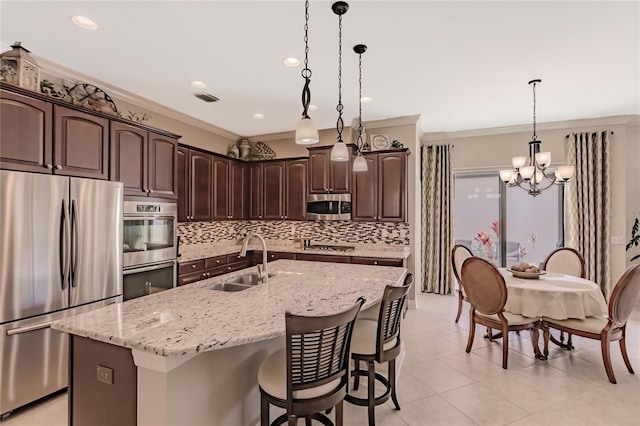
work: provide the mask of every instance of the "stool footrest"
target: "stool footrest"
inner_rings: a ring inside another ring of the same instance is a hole
[[[390,384],[387,378],[375,372],[375,380],[377,380],[385,386],[385,392],[380,396],[375,398],[374,405],[380,405],[387,401],[390,398],[391,388]],[[346,401],[355,405],[364,406],[369,406],[368,398],[364,398],[356,397],[348,393],[345,397],[345,401]],[[355,370],[351,372],[351,376],[368,376],[367,371],[361,370]]]

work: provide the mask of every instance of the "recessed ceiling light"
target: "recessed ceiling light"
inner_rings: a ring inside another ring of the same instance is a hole
[[[206,84],[204,82],[195,80],[190,82],[190,85],[196,88],[205,88],[206,86]]]
[[[361,102],[365,103],[373,101],[372,100],[372,98],[367,96],[365,96],[361,98]]]
[[[312,104],[310,104],[308,108],[308,110],[317,110],[317,106]]]
[[[295,67],[299,65],[300,63],[300,61],[296,58],[292,57],[288,57],[283,60],[284,65],[288,66],[289,67]]]
[[[260,113],[255,113],[254,115],[253,113],[253,118],[260,119],[264,118],[264,115]]]
[[[80,16],[76,15],[71,17],[72,22],[78,26],[84,29],[91,30],[95,30],[99,27],[98,26],[94,21],[89,18],[82,16]]]

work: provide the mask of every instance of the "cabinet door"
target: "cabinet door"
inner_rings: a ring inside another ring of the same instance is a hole
[[[191,151],[190,154],[190,204],[191,220],[200,221],[210,221],[212,217],[212,196],[213,190],[212,179],[213,175],[212,168],[212,156],[208,154],[202,153],[195,151]]]
[[[42,101],[5,91],[0,91],[0,168],[12,170],[36,172],[51,172],[53,165],[52,140],[52,105]]]
[[[148,187],[150,196],[164,198],[173,199],[177,198],[177,188],[178,184],[177,167],[177,153],[178,143],[176,139],[169,138],[149,131],[149,142]]]
[[[278,161],[263,164],[263,190],[264,196],[263,219],[274,219],[279,220],[284,219],[284,199],[285,161]]]
[[[330,188],[329,176],[330,170],[330,149],[323,149],[321,150],[310,150],[309,153],[308,163],[309,171],[308,169],[309,177],[308,181],[309,189],[309,193],[328,193]]]
[[[306,220],[306,206],[307,184],[307,160],[295,160],[293,161],[286,161],[285,182],[285,219],[292,220]]]
[[[377,154],[366,154],[364,157],[367,163],[368,170],[365,172],[353,172],[352,221],[377,221],[377,215],[378,196],[377,187]]]
[[[147,131],[121,123],[111,121],[111,167],[110,180],[123,182],[124,186],[124,195],[135,195],[142,196],[147,195],[148,187],[147,171],[148,155],[148,135]]]
[[[104,179],[108,179],[109,161],[109,120],[56,105],[54,109],[54,173],[70,176]]]
[[[249,167],[249,183],[250,187],[249,200],[249,219],[254,220],[258,220],[263,218],[264,197],[263,176],[263,166],[262,162],[257,164],[251,164]]]
[[[178,183],[177,190],[177,220],[181,222],[190,220],[189,199],[190,194],[189,187],[190,180],[189,165],[190,165],[189,158],[189,154],[190,150],[182,147],[179,147],[177,151],[177,179]]]
[[[229,196],[229,160],[213,156],[213,201],[212,220],[223,220],[230,219]]]
[[[377,181],[378,191],[378,221],[393,222],[402,222],[406,220],[406,156],[405,152],[399,152],[395,153],[390,153],[378,154],[378,177]]]
[[[230,219],[237,220],[248,219],[248,168],[246,164],[230,160],[229,180],[230,178],[229,192]]]
[[[351,155],[349,155],[350,160],[345,162],[330,161],[330,171],[329,175],[330,179],[330,192],[335,193],[349,193],[351,189],[351,182],[352,166]],[[350,147],[349,150],[351,152]]]

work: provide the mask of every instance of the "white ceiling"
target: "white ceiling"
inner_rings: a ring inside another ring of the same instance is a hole
[[[527,124],[532,122],[532,93],[528,81],[535,78],[543,79],[537,90],[537,122],[546,122],[640,113],[640,1],[520,2],[351,1],[348,13],[343,18],[343,100],[347,126],[357,114],[357,57],[351,46],[362,42],[370,47],[363,57],[363,92],[374,100],[363,105],[363,121],[410,115],[421,114],[424,132],[452,131]],[[245,137],[294,129],[301,114],[302,67],[291,69],[281,63],[286,56],[303,57],[304,1],[98,1],[40,2],[3,0],[0,4],[2,51],[17,40],[38,56]],[[337,95],[337,17],[331,10],[331,1],[311,1],[309,31],[312,103],[319,107],[310,114],[320,128],[335,128]],[[204,90],[222,99],[214,104],[203,103],[192,95],[198,91],[189,85],[190,80],[202,80],[209,86]],[[73,15],[90,16],[100,27],[94,32],[75,27],[69,18]],[[266,117],[260,121],[251,116],[258,111]]]

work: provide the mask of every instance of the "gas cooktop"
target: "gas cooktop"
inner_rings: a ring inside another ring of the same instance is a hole
[[[311,250],[328,251],[332,251],[347,252],[352,251],[356,248],[353,246],[349,246],[329,245],[311,245],[307,247],[305,247],[305,250]]]

